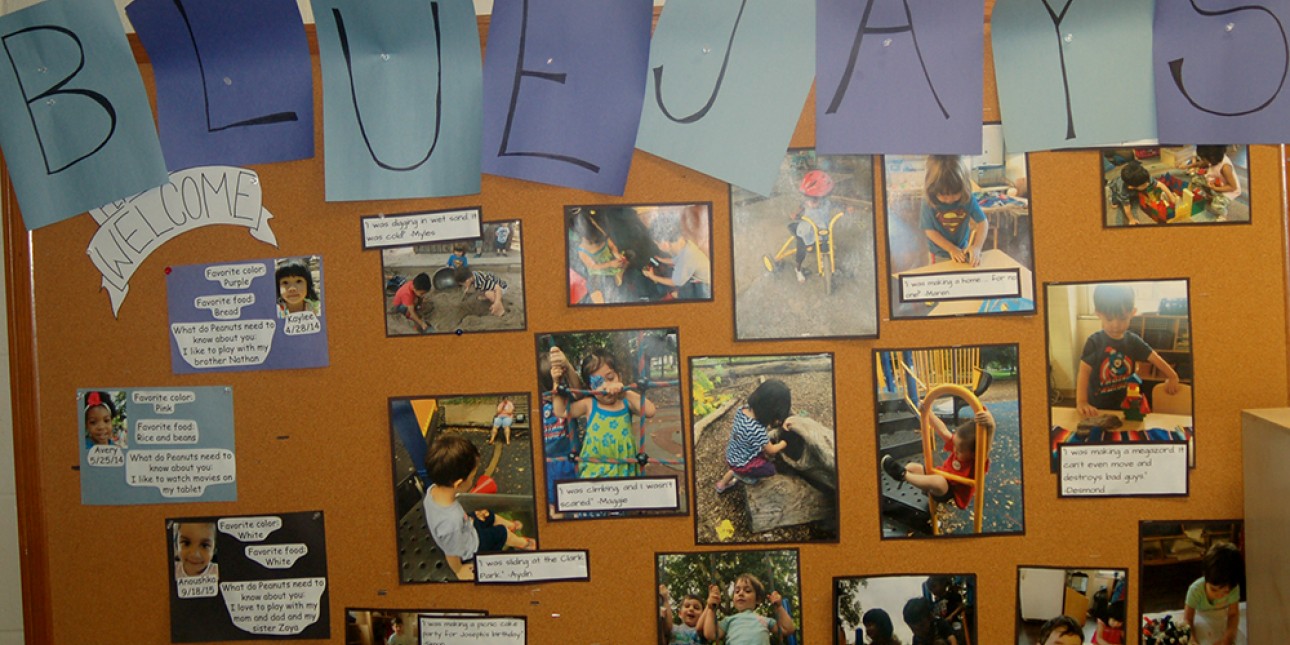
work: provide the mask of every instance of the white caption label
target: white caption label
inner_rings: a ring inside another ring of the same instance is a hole
[[[481,554],[476,557],[476,582],[481,584],[494,583],[504,583],[508,584],[568,580],[586,580],[589,576],[589,566],[586,551],[547,551],[540,552],[493,554]]]
[[[526,645],[526,625],[524,619],[500,617],[463,618],[438,617],[422,615],[419,618],[420,644],[425,645],[474,645],[478,644],[497,645]]]
[[[1097,445],[1061,444],[1060,497],[1103,496],[1182,495],[1187,493],[1188,479],[1187,445],[1183,443],[1145,443],[1141,444]]]
[[[363,217],[364,248],[370,249],[476,237],[480,236],[480,213],[478,209],[392,216]]]
[[[901,300],[906,302],[1021,297],[1021,290],[1019,272],[1013,268],[1008,270],[982,271],[928,275],[901,275]]]
[[[583,512],[625,510],[676,510],[679,506],[677,480],[671,477],[605,480],[578,480],[557,482],[557,512]]]

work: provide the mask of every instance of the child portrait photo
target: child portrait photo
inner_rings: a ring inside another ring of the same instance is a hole
[[[510,331],[526,329],[523,259],[519,219],[483,222],[481,238],[386,248],[381,250],[387,337],[465,331]]]
[[[1053,470],[1057,469],[1059,446],[1064,443],[1100,443],[1184,441],[1188,444],[1188,464],[1195,465],[1192,411],[1192,359],[1188,280],[1046,284],[1051,449]]]
[[[977,642],[976,621],[977,592],[975,574],[934,574],[930,575],[899,575],[860,577],[835,577],[833,581],[835,636],[838,645],[895,645],[913,643],[940,643],[966,645]]]
[[[586,519],[629,514],[675,515],[689,512],[685,493],[686,469],[679,376],[678,340],[675,328],[626,331],[599,331],[538,334],[536,344],[543,441],[543,471],[547,485],[548,519]],[[653,478],[674,480],[677,507],[663,509],[583,512],[563,512],[558,506],[560,482],[617,478]]]
[[[1246,145],[1194,145],[1104,149],[1101,154],[1104,188],[1104,227],[1111,228],[1144,225],[1175,224],[1250,223],[1249,152]]]
[[[711,203],[584,206],[567,206],[565,211],[568,269],[568,301],[571,306],[593,305],[665,303],[687,301],[706,301],[712,299],[711,236]]]
[[[1126,633],[1131,628],[1127,625],[1126,612],[1128,597],[1128,573],[1127,569],[1040,567],[1018,566],[1017,583],[1017,616],[1016,645],[1066,645],[1070,643],[1096,643],[1102,645],[1122,644],[1127,642]]]
[[[695,468],[696,536],[697,544],[838,541],[839,522],[833,354],[807,355],[693,357],[690,362],[691,394]]]
[[[658,642],[667,644],[722,643],[729,645],[757,645],[763,643],[807,643],[801,631],[802,619],[799,555],[797,550],[661,553],[656,556]]]
[[[392,398],[389,402],[395,520],[399,550],[399,578],[402,583],[473,581],[475,554],[537,549],[537,521],[531,443],[530,395],[522,392],[483,395],[405,398]]]
[[[293,314],[307,313],[316,316],[322,316],[322,299],[321,258],[316,256],[284,258],[275,261],[275,283],[277,287],[277,317],[282,320]]]
[[[878,333],[875,236],[873,216],[873,157],[860,155],[817,156],[813,149],[791,149],[783,161],[773,190],[766,196],[731,185],[731,209],[736,340],[841,337],[876,337]]]
[[[1143,645],[1164,645],[1175,642],[1199,645],[1248,645],[1245,573],[1244,525],[1242,520],[1180,520],[1176,521],[1144,521],[1139,523],[1141,580],[1139,596],[1140,625]]]
[[[889,155],[884,158],[888,253],[891,274],[890,303],[893,319],[988,314],[1027,314],[1035,311],[1028,155],[1005,150],[1001,124],[984,125],[982,154],[975,156],[941,155]]]
[[[78,392],[81,404],[81,421],[79,434],[85,450],[92,450],[97,446],[114,446],[118,448],[128,448],[127,413],[127,393],[123,391],[82,390]]]
[[[874,351],[875,369],[878,453],[876,461],[879,488],[882,538],[897,538],[1024,533],[1018,345],[971,346]]]

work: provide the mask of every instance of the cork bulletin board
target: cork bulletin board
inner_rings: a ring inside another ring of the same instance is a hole
[[[1287,317],[1282,148],[1261,144],[1249,147],[1250,222],[1239,226],[1104,228],[1099,151],[1040,152],[1028,155],[1036,310],[1032,315],[891,319],[888,280],[878,279],[878,338],[735,342],[729,185],[639,151],[621,199],[486,175],[479,195],[439,199],[346,203],[325,203],[321,121],[314,159],[255,167],[278,242],[276,250],[233,227],[209,227],[168,242],[141,266],[117,318],[84,251],[96,225],[86,216],[26,233],[10,188],[5,191],[7,284],[27,634],[46,642],[170,642],[166,518],[325,512],[330,642],[342,642],[346,608],[486,610],[497,616],[526,616],[529,642],[611,643],[652,641],[657,618],[656,554],[719,549],[695,544],[695,519],[688,515],[541,523],[540,549],[588,551],[589,580],[515,586],[401,584],[392,512],[388,402],[391,398],[509,392],[536,394],[535,335],[576,330],[677,329],[687,437],[690,356],[831,354],[834,374],[838,523],[836,542],[730,546],[797,549],[801,570],[801,634],[805,643],[828,643],[838,636],[832,605],[834,578],[947,573],[975,574],[978,643],[1015,642],[1017,567],[1137,569],[1139,520],[1237,518],[1243,510],[1239,410],[1287,405]],[[1188,279],[1197,456],[1187,495],[1154,499],[1059,499],[1050,466],[1044,283]],[[1024,531],[949,540],[884,540],[880,524],[874,351],[961,345],[1017,346],[1021,489],[1015,513],[1024,513]],[[82,506],[76,429],[78,388],[99,387],[232,387],[238,465],[237,501],[182,505]],[[171,370],[165,269],[178,265],[314,255],[325,258],[329,365],[318,369],[178,375]],[[359,219],[365,215],[480,208],[483,221],[520,220],[523,232],[526,329],[507,332],[389,336],[386,329],[381,252],[361,247]],[[712,300],[623,307],[569,307],[565,257],[564,208],[584,204],[663,204],[711,202]],[[874,161],[877,276],[888,275],[882,164]],[[791,146],[812,147],[814,96],[804,109]],[[987,38],[985,123],[999,121]],[[1130,574],[1128,616],[1137,616],[1137,580]],[[817,314],[805,306],[779,315],[807,319]],[[151,92],[151,69],[140,52],[140,68]],[[315,88],[322,87],[315,56]]]

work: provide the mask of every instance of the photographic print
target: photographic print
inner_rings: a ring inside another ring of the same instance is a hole
[[[690,364],[696,503],[696,544],[834,541],[839,539],[833,354],[809,355],[737,356],[694,357]]]
[[[833,586],[835,611],[836,641],[839,645],[898,645],[904,643],[953,643],[964,644],[976,642],[976,580],[973,574],[936,574],[932,575],[899,575],[860,577],[835,577]]]
[[[525,392],[458,396],[391,398],[389,404],[392,452],[393,489],[399,554],[400,583],[468,581],[475,578],[474,559],[476,554],[536,550],[537,527],[531,444],[530,396]]]
[[[1140,225],[1179,224],[1250,223],[1250,214],[1248,145],[1194,145],[1104,149],[1101,155],[1104,189],[1104,227],[1114,228]]]
[[[875,234],[873,216],[873,157],[860,155],[816,155],[814,149],[794,149],[787,153],[771,194],[763,195],[731,186],[731,207],[736,340],[878,336]]]
[[[938,155],[889,155],[884,158],[885,168],[888,252],[891,275],[890,300],[893,319],[988,314],[1027,314],[1035,311],[1030,196],[1027,154],[1008,152],[1004,147],[1003,132],[1000,124],[985,124],[981,156]]]
[[[547,487],[548,517],[553,520],[598,518],[631,514],[686,514],[688,507],[685,494],[686,470],[679,377],[678,339],[675,328],[649,330],[572,332],[536,335],[538,386],[542,403],[544,472]]]
[[[799,554],[797,550],[758,551],[758,550],[656,554],[658,643],[725,643],[806,642],[801,631],[802,620]]]
[[[1018,345],[987,345],[875,351],[878,466],[882,538],[897,538],[984,534],[1024,533],[1021,456]]]
[[[1165,645],[1176,642],[1203,645],[1233,644],[1244,645],[1248,644],[1245,579],[1244,525],[1242,520],[1140,521],[1140,576],[1139,607],[1143,645]]]
[[[645,304],[712,300],[711,234],[711,203],[688,204],[571,206],[565,208],[568,272],[569,305]]]
[[[1091,568],[1031,567],[1018,567],[1017,582],[1017,616],[1016,645],[1066,645],[1070,643],[1126,643],[1126,614],[1128,587],[1127,569]]]
[[[520,220],[502,220],[483,223],[481,237],[469,239],[381,249],[387,337],[465,331],[505,331],[526,329],[526,321]]]
[[[1195,466],[1192,410],[1192,344],[1188,280],[1174,280],[1047,284],[1046,289],[1052,467],[1056,473],[1059,446],[1066,443],[1126,443],[1185,442],[1188,465]]]

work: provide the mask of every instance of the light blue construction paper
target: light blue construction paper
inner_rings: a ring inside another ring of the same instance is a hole
[[[236,474],[227,472],[236,469],[233,399],[232,388],[219,386],[181,386],[177,387],[92,388],[111,395],[125,391],[124,405],[117,405],[118,418],[123,415],[126,431],[115,451],[122,457],[121,465],[92,465],[100,455],[87,440],[85,430],[85,394],[91,390],[77,390],[79,426],[76,440],[79,451],[82,505],[119,505],[237,501]],[[211,480],[217,466],[223,474],[234,474],[233,481]],[[167,429],[168,424],[178,424],[179,430]],[[199,471],[198,463],[213,469]],[[205,486],[200,492],[194,486]]]
[[[447,196],[479,193],[480,186],[480,144],[482,100],[482,68],[476,17],[471,0],[388,0],[377,3],[354,0],[315,0],[312,5],[316,23],[323,77],[324,150],[327,201],[344,201]],[[338,28],[343,25],[350,59],[347,65]]]
[[[998,0],[992,16],[992,41],[997,88],[1007,148],[1014,152],[1107,145],[1156,137],[1155,106],[1151,68],[1153,0]],[[1063,51],[1069,92],[1064,87],[1060,57]],[[1066,96],[1070,98],[1072,133],[1068,133]],[[1057,15],[1065,14],[1058,31],[1047,8]]]
[[[0,18],[0,42],[6,64],[0,64],[0,140],[26,226],[33,229],[64,220],[87,210],[164,184],[168,177],[145,89],[115,6],[110,0],[49,0]]]
[[[1201,141],[1217,144],[1290,142],[1290,87],[1286,83],[1290,65],[1290,42],[1285,29],[1290,28],[1290,2],[1228,2],[1225,6],[1210,2],[1199,9],[1189,2],[1157,2],[1155,15],[1154,70],[1160,140],[1171,142]]]
[[[899,3],[888,0],[821,0],[817,4],[817,53],[816,148],[818,154],[980,154],[982,133],[983,71],[983,0],[907,0]]]
[[[813,80],[815,37],[814,3],[760,2],[741,0],[670,0],[661,14],[652,43],[644,105],[636,147],[759,194],[770,194]],[[677,120],[692,118],[712,99],[708,112],[686,124],[667,118],[659,104],[655,70],[662,67],[662,103]],[[719,92],[712,100],[714,86],[725,64]],[[738,28],[731,40],[737,16]]]

